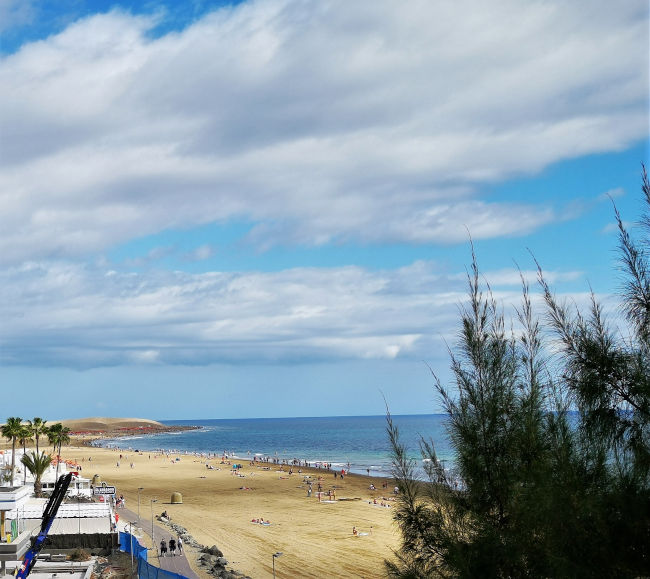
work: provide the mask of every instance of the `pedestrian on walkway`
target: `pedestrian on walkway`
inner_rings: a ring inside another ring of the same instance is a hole
[[[175,556],[176,546],[176,542],[174,538],[170,538],[169,543],[169,549],[172,556]]]
[[[181,536],[178,536],[177,542],[178,552],[179,550],[179,555],[182,555],[183,553],[183,542]]]
[[[167,552],[167,544],[165,540],[163,539],[162,538],[160,545],[160,555],[161,557],[165,557]]]

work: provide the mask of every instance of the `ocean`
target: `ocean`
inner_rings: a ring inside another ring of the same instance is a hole
[[[233,419],[180,420],[160,422],[173,426],[195,426],[199,429],[168,433],[101,440],[96,443],[102,446],[129,448],[147,451],[163,449],[174,452],[224,454],[247,460],[256,455],[280,459],[331,463],[334,468],[344,468],[354,473],[376,476],[391,476],[390,446],[386,430],[386,416],[376,416]],[[419,450],[420,435],[433,440],[440,459],[452,463],[453,457],[446,431],[446,415],[430,414],[426,415],[392,415],[393,422],[399,429],[401,441],[406,444],[410,455],[421,467],[422,461]]]

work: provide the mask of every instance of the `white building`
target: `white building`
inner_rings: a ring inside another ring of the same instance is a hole
[[[80,495],[88,497],[92,497],[91,481],[80,474],[81,466],[70,462],[60,461],[58,476],[64,475],[71,471],[74,474],[68,490],[66,496],[75,496]],[[16,454],[14,478],[14,485],[31,485],[33,490],[34,479],[33,475],[25,468],[21,461],[23,454],[23,449],[16,449]],[[9,448],[8,450],[0,451],[0,471],[4,476],[0,477],[0,487],[4,486],[9,487],[11,470],[12,452]],[[54,488],[57,479],[56,468],[56,464],[51,464],[41,478],[44,493],[50,493]]]
[[[33,489],[27,486],[14,487],[2,486],[0,490],[0,574],[4,575],[6,561],[15,561],[21,558],[29,548],[31,532],[21,527],[19,519],[7,517],[9,513],[16,512],[25,505],[31,494]]]
[[[31,537],[39,534],[48,499],[39,499],[32,497],[33,487],[28,485],[17,487],[0,486],[0,577],[5,574],[7,561],[13,562],[15,567],[31,545]],[[115,531],[115,516],[110,501],[93,503],[72,500],[72,502],[64,503],[60,505],[47,536],[64,535],[87,535],[109,535]]]
[[[113,531],[115,518],[109,501],[93,503],[77,502],[61,503],[48,535],[65,534],[88,534],[99,533],[106,534]],[[39,534],[43,513],[47,504],[47,499],[38,499],[31,497],[15,510],[6,513],[6,519],[10,524],[15,518],[18,522],[15,527],[28,531],[33,535]]]

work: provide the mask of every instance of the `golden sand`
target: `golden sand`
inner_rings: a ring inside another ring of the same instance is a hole
[[[393,520],[394,504],[388,500],[389,507],[381,506],[384,497],[390,499],[392,483],[381,479],[349,474],[342,480],[323,470],[303,468],[300,474],[295,466],[293,475],[275,465],[250,466],[247,460],[237,475],[229,464],[221,464],[221,458],[209,460],[191,455],[158,455],[153,453],[71,446],[63,449],[63,458],[76,460],[83,466],[82,474],[89,478],[97,473],[107,484],[116,486],[118,494],[123,494],[129,509],[138,513],[138,487],[142,487],[139,504],[141,526],[150,529],[151,517],[166,510],[174,522],[184,527],[202,545],[220,547],[230,566],[254,578],[271,576],[272,554],[279,551],[284,554],[276,560],[276,577],[337,577],[385,577],[383,562],[398,545],[399,535]],[[334,502],[319,502],[316,491],[320,475],[323,493],[335,491]],[[188,559],[199,576],[208,577],[205,568],[199,567],[190,549],[186,549]],[[183,504],[170,504],[173,492],[182,493]],[[306,474],[313,480],[313,495],[307,496]],[[255,524],[251,520],[260,518],[272,522],[270,526]],[[378,488],[375,492],[368,488],[371,482]],[[353,526],[361,535],[353,536]],[[208,470],[206,461],[215,468]],[[125,445],[134,443],[125,439]]]

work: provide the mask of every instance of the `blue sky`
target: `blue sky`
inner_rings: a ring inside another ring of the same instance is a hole
[[[5,414],[53,419],[94,415],[193,418],[382,414],[385,398],[394,413],[425,413],[439,410],[427,364],[448,379],[447,345],[455,344],[472,237],[481,268],[505,308],[518,302],[520,269],[532,279],[535,255],[559,295],[580,304],[591,286],[616,317],[616,275],[612,199],[631,226],[640,213],[640,164],[648,161],[648,3],[494,1],[429,2],[268,0],[237,2],[117,2],[0,0],[0,263],[0,370]]]

